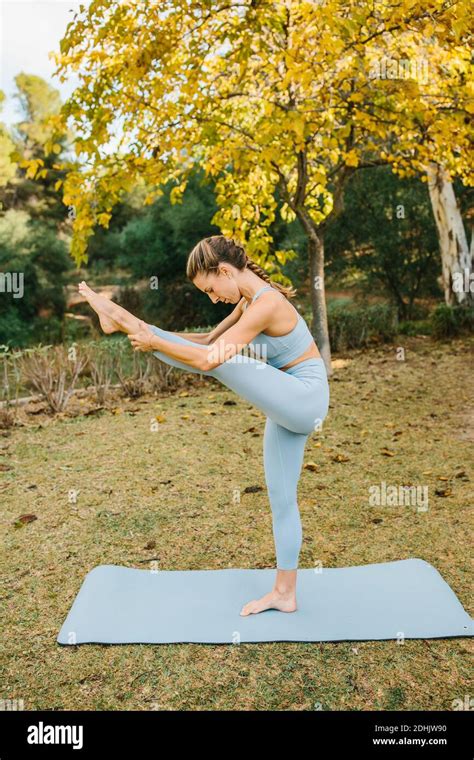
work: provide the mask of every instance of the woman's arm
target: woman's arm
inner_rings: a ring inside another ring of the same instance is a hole
[[[133,346],[138,346],[140,350],[161,351],[171,358],[175,359],[205,372],[208,366],[208,352],[200,348],[186,345],[167,340],[153,333],[146,342],[140,343],[139,334],[129,337]]]
[[[223,358],[210,368],[209,361],[209,352],[201,349],[167,340],[152,332],[147,323],[139,319],[140,329],[134,334],[129,334],[128,337],[134,349],[141,351],[160,351],[175,359],[205,372],[221,363]],[[213,346],[215,351],[215,341],[218,336],[229,331],[239,321],[242,314],[242,306],[245,299],[243,297],[230,315],[208,334],[176,333],[173,334],[193,340],[191,336],[198,337],[201,345]]]
[[[246,298],[242,298],[230,314],[215,327],[208,335],[207,345],[214,343],[220,336],[238,322],[242,315],[242,308]]]
[[[181,333],[177,332],[172,334],[174,334],[200,344],[204,345],[208,345],[210,333],[203,333],[183,332]]]
[[[137,332],[128,334],[128,338],[134,350],[141,351],[158,351],[166,354],[171,358],[175,359],[203,371],[207,368],[208,364],[207,359],[208,355],[208,351],[198,346],[195,347],[165,339],[159,335],[155,334],[147,323],[139,319],[139,328]]]
[[[232,312],[214,328],[208,333],[191,333],[193,332],[173,333],[179,336],[186,338],[194,342],[204,345],[209,345],[212,343],[221,335],[238,321],[242,315],[242,307],[246,299],[242,298]]]

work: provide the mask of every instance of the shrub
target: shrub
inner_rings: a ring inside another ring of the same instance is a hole
[[[402,335],[414,336],[421,335],[430,335],[432,332],[432,324],[429,319],[425,320],[420,320],[418,321],[408,320],[400,322],[398,332]]]
[[[18,412],[18,399],[20,387],[20,372],[18,366],[18,352],[12,352],[7,345],[0,345],[1,396],[2,402],[0,409],[0,429],[7,429],[16,425]],[[11,400],[14,396],[14,401]]]
[[[90,376],[94,387],[97,403],[102,406],[105,404],[107,394],[114,376],[115,357],[117,341],[106,339],[89,341],[86,348],[89,358]]]
[[[439,304],[434,310],[431,315],[432,335],[438,339],[444,339],[454,337],[464,333],[468,333],[474,331],[474,308],[470,306],[450,306],[446,304]]]
[[[51,346],[47,345],[24,350],[19,358],[21,372],[27,383],[43,396],[53,413],[62,412],[68,403],[77,382],[79,376],[89,361],[87,354],[80,355],[73,346]]]
[[[114,369],[122,389],[125,395],[130,398],[136,398],[144,394],[149,387],[149,378],[151,371],[154,358],[151,353],[146,353],[131,351],[128,340],[118,339],[114,356]]]
[[[389,304],[378,304],[362,307],[334,302],[328,305],[328,313],[329,333],[332,350],[337,351],[346,348],[355,348],[364,346],[375,339],[385,342],[393,340],[397,333],[398,327],[397,309]]]

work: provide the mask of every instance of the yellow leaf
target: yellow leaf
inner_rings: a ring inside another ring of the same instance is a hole
[[[100,213],[97,218],[100,224],[106,227],[108,227],[108,223],[111,217],[111,214],[105,213]]]
[[[348,456],[341,454],[337,454],[332,457],[332,461],[339,463],[344,462],[350,461],[350,459]]]
[[[357,167],[359,163],[359,158],[355,150],[352,150],[345,154],[345,164],[348,166],[352,166]]]

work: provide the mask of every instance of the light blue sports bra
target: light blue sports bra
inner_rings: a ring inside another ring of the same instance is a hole
[[[306,351],[313,340],[313,337],[304,318],[295,310],[298,315],[298,321],[294,328],[288,333],[282,336],[273,337],[269,336],[262,332],[257,335],[250,342],[258,358],[269,363],[276,368],[280,368],[298,357]],[[264,286],[257,291],[252,299],[252,303],[257,299],[260,294],[266,290],[272,290],[280,292],[271,286]],[[286,297],[281,293],[279,294]]]

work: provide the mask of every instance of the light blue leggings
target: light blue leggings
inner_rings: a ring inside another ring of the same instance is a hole
[[[160,351],[154,351],[153,355],[170,365],[188,371],[213,377],[261,410],[267,416],[264,434],[264,467],[266,484],[272,511],[272,522],[278,569],[286,570],[297,569],[302,539],[302,530],[297,498],[297,487],[303,462],[305,445],[309,435],[320,428],[327,414],[329,405],[329,388],[326,370],[322,359],[308,359],[295,366],[283,371],[243,353],[237,354],[209,372],[205,372],[175,359]],[[154,333],[167,340],[208,350],[207,346],[202,345],[150,324],[150,328]]]

